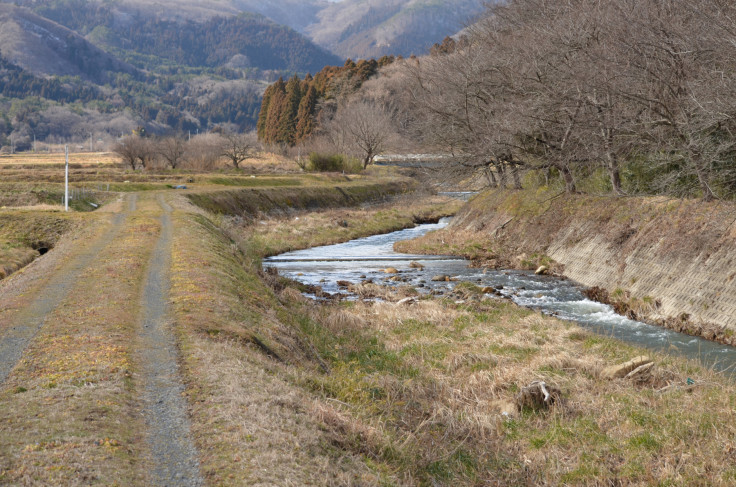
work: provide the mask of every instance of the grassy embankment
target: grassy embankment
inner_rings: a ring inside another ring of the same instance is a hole
[[[459,213],[451,228],[413,241],[400,243],[397,248],[406,252],[462,255],[473,260],[477,267],[491,267],[533,269],[542,264],[591,286],[591,298],[614,305],[616,311],[633,319],[643,320],[681,332],[736,346],[732,309],[734,296],[732,282],[736,275],[729,270],[736,233],[733,214],[736,207],[732,202],[656,197],[613,198],[609,196],[571,195],[541,189],[536,191],[488,191],[478,196]]]
[[[1,211],[0,216],[0,280],[27,265],[38,257],[41,253],[51,249],[63,234],[78,225],[79,220],[74,214],[68,215],[56,212],[46,211]]]
[[[651,485],[728,485],[736,481],[734,456],[736,386],[692,363],[656,355],[654,372],[639,382],[601,379],[601,369],[641,354],[642,350],[584,332],[574,325],[519,308],[506,301],[483,300],[474,285],[461,285],[465,301],[423,299],[413,306],[400,307],[390,303],[346,303],[323,306],[304,300],[293,283],[259,273],[259,254],[302,245],[334,242],[334,224],[299,238],[302,220],[284,219],[250,227],[235,241],[213,222],[223,220],[185,211],[177,212],[179,228],[175,243],[174,298],[193,413],[195,439],[203,453],[203,470],[212,483],[226,485],[284,483],[330,485],[540,485],[646,484]],[[541,379],[561,389],[563,400],[549,411],[522,411],[507,418],[500,414],[523,386]],[[261,244],[266,235],[275,237],[272,250]],[[378,212],[359,217],[385,220]]]

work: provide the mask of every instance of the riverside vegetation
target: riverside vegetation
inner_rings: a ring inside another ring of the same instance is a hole
[[[383,174],[369,174],[346,181],[341,175],[265,175],[263,186],[248,187],[253,178],[238,171],[209,174],[139,173],[140,183],[152,186],[118,195],[94,213],[74,213],[53,250],[32,265],[1,282],[0,331],[5,334],[20,310],[27,309],[44,282],[64,270],[64,264],[116,224],[108,217],[122,211],[117,236],[102,252],[65,301],[49,316],[0,391],[0,482],[69,485],[80,482],[146,485],[150,462],[140,408],[141,368],[137,352],[139,303],[150,254],[160,232],[161,197],[172,207],[171,312],[194,445],[198,448],[201,473],[208,485],[601,485],[728,485],[735,482],[736,388],[730,381],[691,362],[656,354],[653,372],[638,380],[602,378],[603,368],[643,354],[641,350],[584,331],[574,325],[484,296],[478,287],[460,282],[452,298],[420,298],[412,305],[395,305],[400,297],[417,294],[413,289],[385,290],[383,301],[317,303],[302,297],[300,285],[261,270],[260,259],[265,255],[392,230],[457,211],[457,204],[433,196],[359,208],[284,209],[297,191],[329,191],[343,195],[329,200],[340,207],[375,194],[357,188],[388,183]],[[561,389],[561,399],[548,410],[517,410],[512,404],[519,391],[536,379]],[[179,179],[194,178],[187,193],[165,188]],[[242,214],[239,210],[255,197],[262,213]],[[262,190],[269,190],[270,208],[260,196]],[[88,168],[91,181],[105,180]],[[26,209],[29,215],[45,215],[44,211]]]
[[[203,419],[218,411],[216,423],[233,414],[239,427],[225,436],[214,431],[209,436],[220,452],[244,449],[254,456],[264,455],[277,465],[280,450],[301,456],[303,449],[293,450],[293,442],[316,441],[279,415],[321,423],[335,485],[352,482],[357,485],[490,485],[546,484],[589,485],[610,483],[676,485],[698,484],[727,485],[735,479],[730,453],[735,432],[731,424],[736,390],[730,381],[693,363],[662,356],[655,357],[655,371],[642,381],[602,379],[602,369],[642,354],[640,350],[583,331],[575,325],[517,307],[505,301],[473,299],[483,294],[471,284],[460,287],[466,303],[457,305],[454,299],[423,298],[410,307],[393,304],[412,290],[385,293],[385,301],[321,305],[301,297],[298,284],[259,273],[257,256],[269,253],[260,241],[266,235],[300,234],[301,223],[291,218],[253,226],[236,238],[238,249],[225,258],[222,252],[212,253],[205,267],[214,276],[190,296],[201,303],[217,303],[213,311],[196,310],[198,306],[187,306],[198,318],[191,323],[210,323],[204,333],[220,344],[221,359],[206,362],[219,382],[219,399],[228,402],[201,406]],[[227,398],[227,392],[245,371],[235,363],[252,365],[258,356],[256,370],[267,363],[269,384],[280,398],[270,409],[257,407],[262,420],[279,425],[277,435],[270,428],[267,434],[239,405],[253,405],[252,387],[239,386],[240,399]],[[539,379],[561,388],[563,400],[549,411],[511,410],[511,416],[502,415],[522,387]],[[257,483],[264,478],[246,472],[225,453],[209,462],[219,474]],[[233,267],[232,260],[245,259],[246,267],[238,267],[242,284],[228,290],[215,285],[215,276]],[[211,234],[212,243],[226,249],[229,243],[204,219],[200,231]],[[334,242],[334,229],[325,227],[322,240],[311,232],[309,244]],[[294,474],[303,482],[311,470],[322,473],[323,463],[318,461]],[[238,303],[237,292],[252,304],[237,309],[225,303]],[[217,309],[235,314],[226,320]],[[209,341],[199,341],[197,347],[213,346]],[[298,246],[277,244],[280,251]],[[247,353],[238,343],[249,343]],[[689,377],[697,386],[687,386]],[[190,369],[200,370],[201,362]]]

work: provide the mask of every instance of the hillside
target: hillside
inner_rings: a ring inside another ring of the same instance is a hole
[[[36,75],[79,76],[100,84],[109,82],[112,73],[138,74],[133,67],[98,48],[73,31],[27,10],[8,4],[0,4],[0,43],[2,55],[6,60]]]
[[[206,22],[216,17],[236,16],[242,13],[262,15],[276,23],[304,34],[317,44],[344,58],[362,58],[426,53],[430,46],[447,36],[455,35],[483,10],[484,0],[347,0],[337,1],[315,0],[226,0],[197,2],[193,0],[160,0],[154,3],[141,0],[55,0],[44,2],[33,0],[21,0],[17,3],[31,7],[37,12],[86,35],[101,22],[89,23],[89,17],[102,15],[103,24],[114,29],[126,28],[136,24],[135,19],[176,22]]]
[[[307,27],[306,32],[317,44],[324,46],[341,56],[358,58],[375,57],[386,55],[398,55],[425,54],[430,46],[449,35],[454,35],[465,27],[477,15],[483,10],[484,1],[479,0],[347,0],[332,4],[320,12],[318,22]]]
[[[116,137],[142,126],[151,134],[182,133],[213,130],[240,131],[254,129],[266,83],[282,75],[320,71],[326,65],[342,64],[341,60],[292,29],[277,24],[258,14],[218,15],[238,12],[193,7],[183,11],[187,16],[202,14],[200,21],[150,15],[147,10],[126,10],[110,3],[90,2],[83,0],[61,0],[50,2],[25,2],[26,8],[0,2],[0,149],[30,150],[33,140],[53,144],[95,138],[103,147]]]
[[[214,9],[200,6],[194,7],[184,2],[173,2],[146,6],[133,2],[105,3],[86,0],[60,0],[41,4],[26,2],[36,12],[85,36],[95,44],[142,68],[155,69],[162,65],[169,67],[173,64],[194,67],[278,70],[293,72],[315,72],[327,65],[341,63],[340,59],[314,44],[307,38],[290,28],[276,23],[257,13],[241,13],[229,8]]]

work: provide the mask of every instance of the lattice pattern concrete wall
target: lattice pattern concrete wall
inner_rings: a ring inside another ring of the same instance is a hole
[[[489,240],[489,246],[500,248],[512,255],[519,253],[543,252],[565,266],[565,275],[587,286],[600,286],[611,292],[619,288],[640,299],[650,297],[662,303],[651,318],[677,317],[686,312],[694,322],[707,322],[736,329],[736,205],[722,202],[708,203],[692,200],[674,200],[663,198],[603,198],[577,195],[551,198],[547,195],[528,192],[496,192],[476,199],[461,213],[453,224],[460,228],[485,235]]]

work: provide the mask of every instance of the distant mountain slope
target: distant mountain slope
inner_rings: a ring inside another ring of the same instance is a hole
[[[235,15],[228,2],[205,2],[195,5],[186,0],[167,0],[144,4],[135,0],[125,0],[114,2],[102,2],[95,0],[51,0],[41,3],[26,1],[38,13],[82,34],[102,48],[112,48],[120,57],[147,69],[159,63],[157,57],[182,65],[214,68],[229,65],[236,68],[258,68],[264,70],[315,72],[327,65],[343,63],[334,54],[312,43],[309,39],[290,28],[276,23],[259,14],[243,13]]]
[[[135,74],[136,70],[130,65],[121,61],[95,46],[73,31],[54,22],[39,16],[28,10],[9,4],[0,3],[0,52],[5,59],[36,75],[76,76],[103,84],[109,81],[112,73],[122,73]]]
[[[346,0],[329,5],[318,16],[320,21],[306,28],[306,33],[318,44],[328,48],[339,55],[347,57],[378,57],[388,54],[396,55],[425,54],[430,46],[449,35],[454,35],[483,10],[485,0]]]
[[[105,25],[115,29],[128,27],[138,19],[162,21],[186,21],[205,22],[215,17],[236,16],[241,13],[257,13],[306,35],[315,43],[344,58],[380,57],[384,55],[397,55],[424,54],[432,44],[458,32],[482,10],[486,0],[346,0],[335,2],[323,0],[64,0],[15,0],[30,7],[37,12],[79,32],[85,36],[95,27],[88,22],[92,11],[96,19],[104,11]]]
[[[88,37],[103,47],[111,47],[166,59],[182,65],[215,68],[225,66],[239,69],[250,68],[296,72],[315,72],[327,65],[340,64],[342,59],[311,42],[308,38],[287,27],[279,25],[257,14],[241,14],[229,17],[215,17],[203,22],[163,20],[140,18],[123,28],[112,26],[97,26]]]

